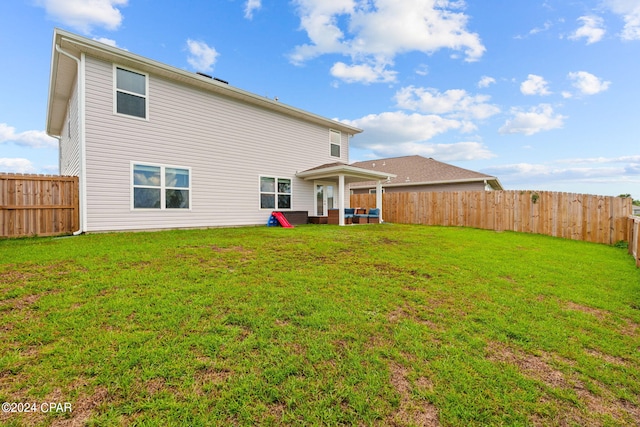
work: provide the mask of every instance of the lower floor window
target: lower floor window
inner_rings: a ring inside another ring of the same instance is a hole
[[[191,190],[190,185],[191,181],[189,168],[172,167],[160,165],[153,165],[134,163],[132,165],[132,204],[134,209],[189,209]]]
[[[291,209],[292,188],[291,179],[286,178],[266,177],[260,177],[260,209]]]

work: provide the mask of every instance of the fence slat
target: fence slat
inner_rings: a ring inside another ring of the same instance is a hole
[[[17,237],[37,235],[42,236],[47,236],[72,233],[78,229],[79,221],[79,182],[78,177],[39,175],[8,174],[0,173],[0,237]]]

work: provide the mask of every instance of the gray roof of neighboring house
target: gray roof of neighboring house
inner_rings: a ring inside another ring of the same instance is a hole
[[[458,167],[429,158],[417,155],[381,159],[352,163],[351,166],[395,174],[397,176],[383,183],[383,187],[396,186],[410,186],[435,184],[458,183],[485,181],[495,190],[504,190],[497,177]],[[366,188],[374,186],[375,182],[360,182],[351,186],[351,188]]]

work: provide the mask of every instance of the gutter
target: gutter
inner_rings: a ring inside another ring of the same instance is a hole
[[[78,92],[79,130],[80,158],[79,206],[80,210],[79,215],[79,229],[73,233],[74,236],[84,233],[86,230],[87,213],[86,204],[86,152],[85,129],[85,58],[84,53],[81,53],[81,57],[77,58],[71,54],[65,51],[56,42],[55,50],[59,53],[75,61],[77,65],[77,75],[78,81],[77,88]]]

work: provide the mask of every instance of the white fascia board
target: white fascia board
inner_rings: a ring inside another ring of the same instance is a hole
[[[296,174],[296,176],[307,180],[312,179],[319,179],[333,177],[342,174],[350,177],[359,178],[370,180],[376,180],[397,177],[393,174],[375,171],[344,165],[341,165],[320,169],[300,172]]]

